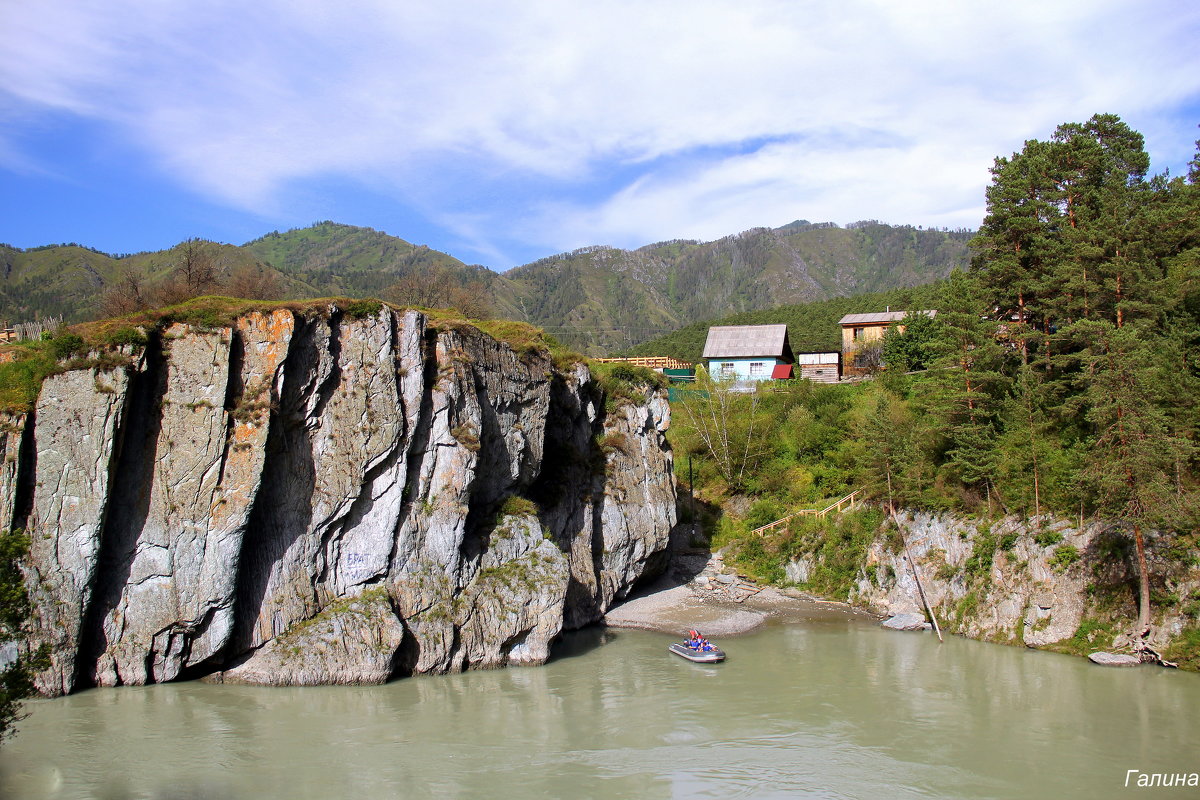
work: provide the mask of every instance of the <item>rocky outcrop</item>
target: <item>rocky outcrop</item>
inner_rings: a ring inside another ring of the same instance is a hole
[[[404,626],[392,611],[386,590],[374,589],[336,602],[309,619],[288,629],[284,634],[269,640],[255,652],[254,657],[235,669],[217,673],[211,679],[217,682],[288,686],[336,684],[381,684],[391,677],[395,668],[395,655],[399,650],[405,635]]]
[[[675,488],[655,477],[671,470],[672,464],[664,433],[669,423],[669,407],[665,397],[657,396],[644,405],[622,405],[606,417],[601,442],[606,454],[604,496],[599,527],[601,535],[600,573],[602,606],[607,607],[613,599],[623,595],[663,550],[639,535],[642,530],[669,530],[675,522]]]
[[[73,369],[46,380],[34,414],[3,420],[0,513],[30,531],[33,544],[25,571],[37,617],[32,646],[48,645],[53,666],[37,677],[43,693],[56,694],[89,685],[140,684],[209,675],[215,680],[273,684],[376,683],[397,675],[545,661],[559,631],[591,622],[661,564],[675,516],[671,453],[664,437],[670,415],[664,398],[647,388],[638,402],[613,403],[583,364],[559,371],[545,352],[510,347],[463,323],[432,325],[423,314],[382,308],[356,316],[330,306],[312,314],[289,310],[249,314],[216,329],[177,324],[150,333],[149,344],[119,369]]]
[[[13,520],[17,502],[18,484],[20,473],[20,461],[22,449],[22,440],[25,435],[27,414],[0,414],[0,520],[7,522]]]
[[[281,311],[272,315],[254,314],[238,321],[236,338],[232,327],[200,332],[178,324],[165,330],[161,343],[162,370],[158,376],[159,413],[152,423],[126,435],[124,456],[130,466],[118,475],[118,492],[124,508],[113,513],[109,530],[112,562],[99,582],[109,590],[95,608],[101,619],[103,651],[97,657],[91,678],[99,685],[133,684],[174,679],[185,669],[217,654],[227,643],[232,627],[236,570],[249,515],[263,469],[267,428],[266,403],[288,348],[294,324],[291,312]]]
[[[927,598],[943,629],[976,639],[1086,653],[1102,648],[1123,648],[1132,645],[1125,629],[1136,616],[1137,575],[1131,555],[1129,537],[1116,525],[1093,522],[1081,528],[1067,520],[1045,517],[1034,520],[1012,517],[989,521],[920,512],[899,513],[895,520],[908,544],[908,556],[895,532],[881,532],[867,549],[856,585],[845,600],[884,615],[924,622],[925,616],[911,565],[915,564]],[[1170,536],[1147,533],[1152,584],[1158,595],[1185,598],[1200,596],[1200,567],[1172,555]],[[1182,602],[1157,604],[1153,631],[1147,643],[1161,649],[1193,622]],[[815,556],[793,561],[786,571],[792,580],[809,575],[815,565]]]

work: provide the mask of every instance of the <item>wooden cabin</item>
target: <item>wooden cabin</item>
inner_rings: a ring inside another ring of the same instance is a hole
[[[865,374],[868,370],[861,360],[858,353],[867,345],[881,341],[889,328],[896,327],[901,334],[905,328],[903,321],[909,312],[888,310],[884,312],[852,314],[845,315],[839,322],[841,327],[842,343],[843,373],[848,376]],[[936,310],[924,310],[917,313],[932,317],[936,315]]]

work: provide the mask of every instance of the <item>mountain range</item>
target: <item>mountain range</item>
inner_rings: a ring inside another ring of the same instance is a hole
[[[390,298],[406,280],[433,279],[441,285],[462,287],[482,301],[490,316],[518,319],[540,326],[565,343],[593,356],[633,346],[695,322],[736,313],[930,283],[967,264],[970,230],[951,231],[863,222],[845,226],[797,221],[778,228],[756,228],[713,241],[670,240],[630,250],[598,245],[558,254],[500,273],[375,230],[325,221],[305,228],[271,233],[240,246],[204,243],[222,276],[250,267],[271,278],[280,294],[289,298],[333,296]],[[123,277],[134,273],[151,285],[165,280],[177,269],[188,242],[165,251],[115,256],[73,243],[25,249],[0,244],[0,321],[15,322],[62,314],[68,323],[102,315],[101,297]]]

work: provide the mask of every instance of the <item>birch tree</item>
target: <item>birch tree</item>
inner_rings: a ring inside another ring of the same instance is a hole
[[[721,478],[735,491],[742,490],[758,468],[764,455],[768,452],[764,417],[758,392],[733,392],[731,382],[713,380],[703,367],[697,367],[695,388],[687,392],[680,403],[686,419],[714,463]]]

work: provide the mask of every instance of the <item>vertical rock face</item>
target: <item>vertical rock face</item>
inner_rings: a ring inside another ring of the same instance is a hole
[[[266,448],[271,471],[254,514],[254,531],[243,572],[243,646],[258,647],[321,610],[330,598],[340,596],[380,575],[388,553],[403,484],[395,480],[396,469],[403,471],[402,452],[409,427],[398,387],[396,357],[397,334],[410,336],[403,323],[415,324],[415,314],[397,322],[389,311],[378,316],[351,320],[334,313],[327,319],[307,320],[285,371],[279,411]]]
[[[657,480],[655,476],[672,473],[673,464],[664,433],[669,424],[669,405],[664,397],[654,396],[643,405],[623,405],[606,419],[602,442],[607,445],[606,471],[607,477],[600,525],[602,548],[600,560],[601,596],[605,608],[616,598],[621,598],[646,570],[653,558],[664,550],[660,541],[644,534],[648,531],[670,530],[675,521],[675,484]]]
[[[108,507],[115,453],[125,411],[130,373],[145,364],[133,368],[106,372],[78,370],[46,378],[36,409],[37,426],[33,437],[35,452],[35,489],[27,528],[32,536],[26,585],[35,608],[35,640],[49,646],[50,668],[36,677],[38,689],[47,694],[70,692],[76,685],[78,653],[85,632],[84,620],[92,599],[101,547],[101,535]]]
[[[354,318],[331,306],[322,314],[251,314],[215,331],[175,324],[154,337],[136,365],[110,372],[72,371],[46,381],[33,421],[12,417],[0,438],[7,469],[0,472],[0,511],[15,517],[22,469],[35,474],[29,514],[34,543],[26,573],[39,613],[36,641],[51,644],[53,666],[39,681],[49,695],[86,685],[140,684],[208,674],[219,680],[287,684],[379,682],[396,675],[543,661],[561,628],[590,623],[656,564],[674,521],[674,482],[664,432],[669,423],[666,401],[649,391],[643,401],[604,412],[603,392],[583,365],[561,374],[543,353],[518,352],[465,324],[431,327],[421,313],[382,310]]]
[[[21,445],[26,430],[27,414],[0,414],[0,526],[7,528],[17,527],[16,514],[17,497],[20,479]]]
[[[270,316],[255,314],[241,319],[236,327],[204,332],[174,324],[163,335],[161,396],[157,421],[144,427],[157,430],[157,437],[129,438],[129,454],[147,465],[148,485],[137,469],[121,473],[116,480],[126,485],[125,497],[144,496],[145,513],[112,515],[107,540],[125,545],[100,583],[110,590],[95,608],[102,617],[103,651],[98,657],[92,678],[101,685],[171,680],[185,667],[203,662],[226,644],[232,627],[233,590],[250,504],[255,499],[262,470],[270,395],[289,344],[294,322],[290,312],[280,311]]]

